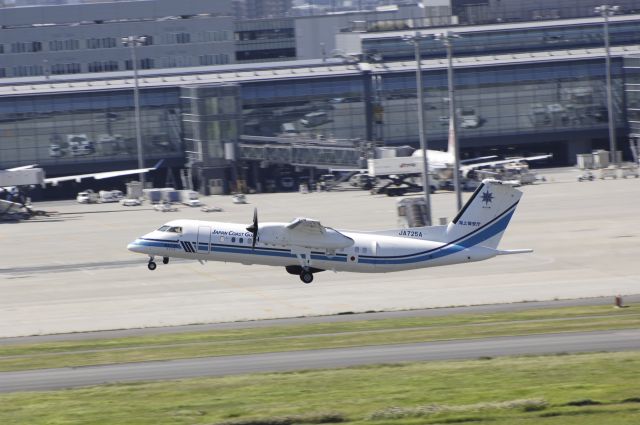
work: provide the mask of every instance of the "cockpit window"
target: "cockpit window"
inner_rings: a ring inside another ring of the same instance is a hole
[[[182,233],[182,227],[176,227],[166,226],[166,225],[159,228],[158,231],[167,232],[178,233]]]

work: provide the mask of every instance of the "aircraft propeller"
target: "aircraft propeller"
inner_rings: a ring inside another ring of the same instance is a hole
[[[245,229],[250,232],[251,232],[253,236],[252,245],[252,249],[256,249],[255,248],[258,232],[258,221],[257,208],[254,208],[253,223]]]

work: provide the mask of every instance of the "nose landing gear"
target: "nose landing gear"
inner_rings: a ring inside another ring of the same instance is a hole
[[[157,267],[157,265],[155,261],[153,260],[156,259],[152,256],[150,256],[149,259],[149,261],[147,265],[148,269],[151,271],[155,270]],[[162,263],[166,265],[167,264],[169,263],[169,257],[162,257]]]

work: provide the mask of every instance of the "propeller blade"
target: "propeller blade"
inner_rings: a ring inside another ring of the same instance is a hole
[[[252,243],[252,249],[255,249],[258,231],[258,223],[257,208],[254,208],[253,223],[245,229],[250,232],[251,232],[253,236]]]

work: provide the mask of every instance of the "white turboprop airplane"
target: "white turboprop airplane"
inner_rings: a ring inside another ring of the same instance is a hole
[[[304,283],[312,282],[314,273],[326,270],[371,273],[381,273],[486,260],[497,255],[524,253],[533,250],[498,250],[498,244],[516,208],[522,193],[510,186],[495,180],[485,179],[449,225],[367,232],[355,231],[340,231],[327,227],[312,219],[298,218],[289,223],[258,223],[256,210],[252,225],[191,220],[174,220],[130,243],[127,248],[131,251],[149,256],[148,269],[156,270],[155,256],[161,257],[165,265],[171,257],[197,260],[203,263],[210,260],[241,263],[246,265],[257,264],[285,267],[288,273],[297,274]]]

